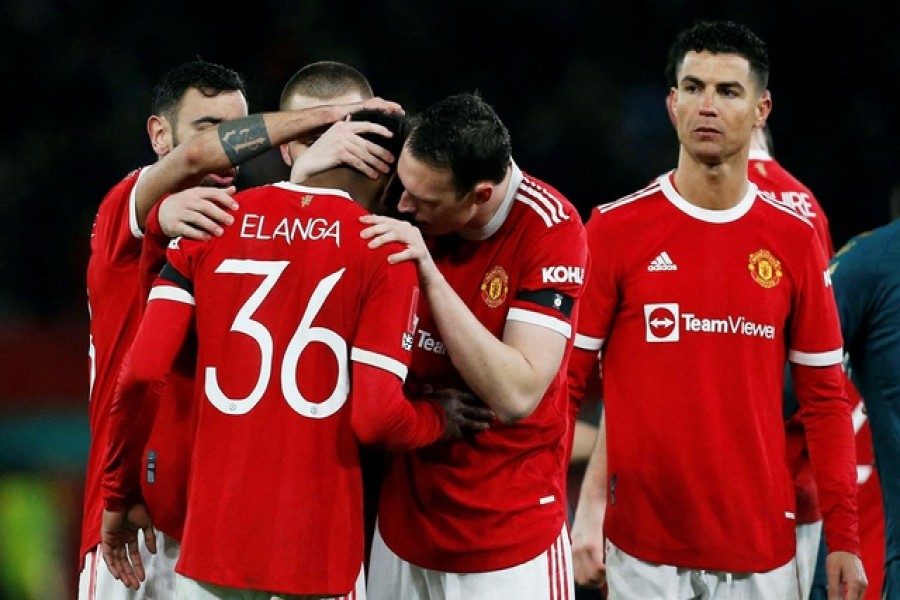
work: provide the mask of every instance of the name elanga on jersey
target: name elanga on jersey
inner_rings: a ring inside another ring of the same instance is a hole
[[[275,241],[280,239],[290,245],[297,239],[304,241],[333,241],[338,248],[341,242],[340,222],[317,217],[311,218],[285,217],[278,220],[267,220],[266,216],[250,213],[243,215],[240,230],[240,237],[261,240],[270,240]]]

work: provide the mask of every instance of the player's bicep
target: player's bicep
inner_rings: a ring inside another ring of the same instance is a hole
[[[194,311],[193,297],[181,287],[158,281],[150,293],[147,307],[131,349],[126,371],[122,374],[124,381],[150,382],[164,380],[186,338],[191,325]]]
[[[809,250],[806,254],[806,261],[799,273],[792,301],[792,314],[789,322],[788,339],[789,345],[788,360],[794,363],[817,367],[839,364],[843,355],[841,330],[830,276],[824,254],[815,237],[810,237]]]
[[[405,378],[405,366],[410,363],[414,337],[418,320],[417,313],[419,298],[415,269],[411,264],[388,265],[386,261],[372,280],[362,306],[352,344],[355,350],[367,352],[371,356],[380,355],[385,360],[389,359],[404,366],[404,372],[400,379]]]
[[[566,350],[567,336],[557,328],[550,327],[530,321],[516,320],[507,320],[503,336],[503,342],[518,351],[530,365],[535,377],[536,382],[545,390],[558,372]]]

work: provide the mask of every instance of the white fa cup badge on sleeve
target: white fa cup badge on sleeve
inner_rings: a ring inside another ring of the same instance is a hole
[[[644,305],[644,309],[646,333],[646,341],[654,343],[659,342],[675,342],[679,341],[679,330],[678,326],[679,312],[679,305],[676,303],[660,303],[658,304],[648,304]]]

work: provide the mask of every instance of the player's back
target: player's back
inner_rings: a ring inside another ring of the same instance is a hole
[[[350,357],[361,351],[374,360],[394,361],[374,341],[378,322],[364,316],[374,309],[366,299],[372,286],[414,283],[413,265],[388,265],[386,255],[395,248],[372,251],[359,236],[359,216],[365,213],[345,192],[282,183],[248,190],[235,196],[240,208],[223,237],[208,243],[182,242],[168,253],[171,266],[193,282],[199,343],[197,381],[199,416],[180,569],[187,576],[224,586],[328,595],[350,591],[362,561],[362,502],[357,443],[350,424],[349,395]]]

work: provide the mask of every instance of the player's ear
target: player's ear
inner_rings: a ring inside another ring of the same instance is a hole
[[[677,95],[678,93],[676,88],[671,87],[665,101],[668,116],[672,124],[677,127],[677,118],[675,113],[677,102]]]
[[[767,88],[761,95],[756,106],[756,127],[762,127],[765,123],[772,109],[772,98],[771,93]]]
[[[289,144],[285,143],[280,145],[279,148],[282,158],[285,164],[289,167],[293,167],[293,160]]]
[[[171,125],[165,117],[157,115],[152,115],[148,118],[147,125],[147,129],[152,148],[159,158],[168,154],[173,148]]]
[[[481,204],[490,199],[493,191],[492,183],[485,181],[476,184],[473,191],[474,193],[474,204]]]

